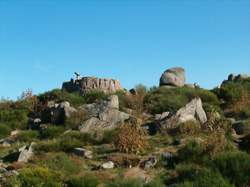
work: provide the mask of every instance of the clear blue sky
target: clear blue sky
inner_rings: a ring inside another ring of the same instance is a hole
[[[61,87],[62,82],[71,78],[76,70],[83,75],[90,76],[107,77],[119,79],[125,88],[130,88],[139,83],[149,86],[157,85],[161,74],[165,69],[175,66],[181,66],[186,69],[187,81],[191,83],[196,82],[206,88],[212,88],[216,86],[231,73],[250,73],[250,0],[145,0],[21,0],[0,0],[0,97],[7,97],[15,99],[24,89],[31,88],[36,94],[55,88]]]

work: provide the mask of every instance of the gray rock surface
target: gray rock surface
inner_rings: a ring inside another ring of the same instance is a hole
[[[140,165],[140,167],[146,170],[150,169],[156,166],[156,165],[158,161],[156,157],[154,156],[152,156],[142,162]]]
[[[74,107],[70,106],[70,103],[66,101],[64,102],[59,103],[55,103],[52,101],[48,103],[47,108],[43,113],[42,116],[42,122],[45,123],[61,124],[65,121],[64,120],[70,117],[72,113],[77,112],[77,111]]]
[[[195,98],[189,103],[185,106],[178,110],[176,114],[169,118],[160,122],[161,126],[165,128],[173,128],[177,127],[181,124],[191,120],[196,121],[196,120],[203,124],[207,122],[207,117],[205,112],[202,106],[202,102],[200,98]]]
[[[93,158],[93,154],[92,151],[82,148],[75,148],[73,151],[73,152],[75,155],[83,157],[88,159],[92,159]]]
[[[162,75],[160,79],[160,86],[165,86],[171,85],[169,86],[183,87],[185,84],[185,70],[183,68],[179,67],[174,67],[176,68],[172,68],[165,71]]]
[[[101,167],[103,169],[112,169],[116,166],[115,165],[112,161],[108,161],[108,162],[102,164]]]
[[[17,162],[28,162],[28,160],[32,157],[34,153],[33,152],[33,148],[35,144],[36,143],[31,143],[30,146],[24,146],[19,149],[20,154],[19,155]]]
[[[115,93],[115,92],[123,89],[119,81],[118,80],[102,78],[90,77],[84,77],[77,80],[75,80],[71,79],[71,81],[63,83],[62,88],[63,89],[69,91],[67,92],[72,92],[77,91],[81,93],[82,94],[84,94],[90,91],[95,90],[102,91],[105,93]]]
[[[88,119],[82,123],[82,124],[79,128],[81,132],[86,132],[102,130],[111,129],[115,128],[118,125],[122,123],[130,117],[130,115],[123,112],[119,111],[119,101],[117,95],[113,95],[108,98],[109,99],[103,101],[99,103],[96,103],[84,105],[79,108],[79,110],[83,110],[86,115]]]

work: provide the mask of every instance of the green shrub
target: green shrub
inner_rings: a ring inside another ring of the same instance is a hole
[[[24,130],[26,131],[22,131],[19,133],[18,134],[16,138],[16,140],[23,142],[31,142],[37,140],[39,138],[39,134],[38,131],[30,130]]]
[[[196,141],[189,141],[185,146],[178,150],[178,157],[179,161],[188,162],[193,162],[198,163],[203,161],[204,157],[204,148],[201,143],[197,143]]]
[[[84,98],[86,102],[86,103],[90,104],[92,103],[96,103],[102,100],[103,100],[107,99],[108,95],[101,91],[95,90],[91,91],[90,91],[86,93],[85,92]]]
[[[216,93],[218,97],[224,101],[223,108],[227,116],[238,118],[248,118],[250,115],[249,110],[250,112],[250,79],[248,78],[249,79],[244,79],[232,81],[225,83],[219,88],[214,89],[214,93]]]
[[[227,152],[217,156],[214,160],[214,167],[217,167],[223,176],[227,178],[230,182],[236,185],[237,187],[248,186],[250,182],[250,174],[249,176],[250,168],[250,155],[246,153],[242,152]]]
[[[37,143],[34,147],[35,152],[39,154],[40,153],[54,152],[61,151],[60,149],[58,140],[54,139],[52,140],[43,141],[37,142]]]
[[[186,178],[184,183],[177,186],[184,187],[222,187],[234,187],[228,181],[223,178],[219,172],[205,168],[204,168],[199,171],[196,171],[191,178]],[[191,171],[189,172],[193,172],[195,171]]]
[[[17,177],[12,177],[9,182],[10,186],[31,187],[60,187],[62,186],[60,174],[48,169],[49,168],[37,167],[34,167],[30,168],[25,168],[19,171],[19,175],[15,176]]]
[[[90,145],[97,144],[99,143],[99,139],[98,141],[94,134],[87,133],[83,133],[79,131],[71,131],[71,132],[64,134],[63,140],[64,139],[69,139],[69,140],[71,139],[80,141],[83,145]]]
[[[67,182],[67,186],[70,187],[97,187],[99,184],[99,179],[92,175],[87,175],[83,177],[75,177],[71,179]]]
[[[179,133],[183,135],[193,135],[198,133],[199,131],[200,133],[201,128],[201,124],[200,126],[199,122],[191,120],[179,125],[178,130]]]
[[[106,143],[106,144],[114,142],[116,137],[117,137],[118,131],[118,129],[114,129],[112,130],[105,130],[103,134],[102,141],[100,142],[105,143]]]
[[[63,127],[59,126],[50,126],[46,128],[42,130],[41,129],[40,136],[43,139],[47,139],[59,137],[61,135],[62,135],[65,130]]]
[[[195,179],[197,175],[197,174],[201,169],[200,167],[194,164],[180,164],[176,166],[176,170],[178,177],[177,176],[176,182],[180,182],[182,181],[189,180],[191,181]]]
[[[0,139],[3,138],[4,138],[10,135],[11,130],[10,127],[6,126],[8,125],[0,124]]]
[[[141,84],[137,85],[136,85],[134,89],[136,93],[134,94],[129,94],[123,91],[120,91],[115,94],[118,95],[119,99],[119,101],[120,109],[123,110],[127,108],[132,109],[136,112],[136,115],[140,115],[144,110],[144,99],[147,93],[147,88]]]
[[[71,175],[77,174],[80,170],[80,165],[76,164],[73,160],[70,159],[68,155],[62,152],[58,152],[58,153],[49,154],[46,159],[45,158],[42,162],[42,165],[52,170],[58,171],[66,177],[70,176]]]
[[[196,97],[200,97],[204,104],[217,105],[219,105],[219,101],[216,95],[211,92],[207,90],[196,88],[196,89],[184,87],[185,88],[171,88],[161,87],[157,89],[154,89],[148,93],[145,97],[144,102],[145,106],[150,112],[155,114],[158,113],[158,114],[167,111],[174,113],[175,112],[180,108],[184,106],[191,100]]]
[[[143,186],[145,187],[163,187],[167,186],[165,185],[163,180],[159,177],[157,177],[155,178],[148,183]]]
[[[125,179],[127,180],[118,178],[116,180],[109,183],[104,186],[107,187],[143,187],[143,184],[141,180],[137,179]]]
[[[59,89],[55,89],[51,91],[49,91],[47,92],[38,96],[38,98],[41,103],[45,103],[52,100],[56,102],[68,101],[71,105],[76,107],[86,103],[85,98],[78,93],[76,92],[70,93],[66,91]]]
[[[21,129],[27,129],[28,123],[28,115],[29,111],[26,109],[20,108],[16,108],[16,106],[11,106],[7,108],[1,108],[1,105],[0,108],[0,123],[3,123],[7,125],[12,129],[20,128]]]
[[[73,149],[77,147],[81,147],[84,145],[89,144],[86,141],[90,141],[89,139],[90,135],[86,134],[83,134],[74,132],[72,133],[68,133],[61,136],[57,139],[55,139],[44,141],[38,142],[35,146],[35,150],[37,153],[52,152],[56,152],[60,151],[67,152],[71,152],[72,150]],[[84,140],[86,140],[85,143]]]

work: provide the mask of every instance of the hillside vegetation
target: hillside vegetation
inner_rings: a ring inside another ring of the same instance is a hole
[[[129,92],[125,90],[119,90],[114,93],[105,93],[99,90],[94,90],[84,93],[67,91],[63,89],[57,89],[38,95],[34,95],[28,89],[17,101],[5,100],[0,101],[0,186],[21,187],[59,187],[63,186],[74,187],[162,187],[166,186],[189,187],[246,187],[250,185],[250,78],[238,78],[226,81],[220,87],[212,90],[203,89],[198,87],[168,85],[147,89],[144,85],[139,85]]]

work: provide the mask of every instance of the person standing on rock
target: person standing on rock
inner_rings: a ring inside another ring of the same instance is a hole
[[[80,73],[76,72],[74,73],[76,76],[76,80],[80,80],[81,76],[80,77]]]

